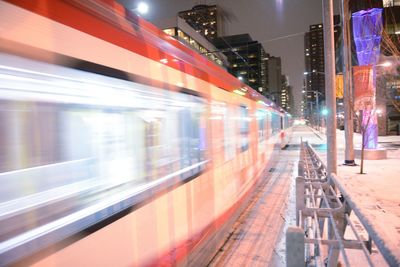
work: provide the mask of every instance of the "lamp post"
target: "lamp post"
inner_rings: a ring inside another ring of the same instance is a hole
[[[327,124],[326,132],[327,142],[327,173],[337,173],[337,154],[336,131],[336,109],[335,86],[335,78],[334,80],[335,72],[334,44],[333,21],[333,0],[323,0],[323,19],[324,53],[325,89],[325,101],[328,112],[326,116]],[[335,266],[336,262],[328,262],[328,266]],[[337,253],[339,249],[334,252]]]
[[[317,121],[317,127],[319,131],[320,128],[320,112],[319,95],[323,96],[322,95],[322,93],[318,91],[312,90],[308,90],[305,92],[310,92],[314,94],[316,101]],[[313,103],[311,101],[311,108]]]
[[[354,107],[354,103],[352,77],[351,47],[350,40],[350,28],[349,23],[351,15],[349,11],[349,1],[341,0],[341,7],[342,31],[342,35],[343,43],[342,41],[343,61],[343,85],[344,93],[343,97],[344,113],[344,118],[345,142],[345,156],[344,165],[355,166],[355,159],[353,138],[354,126],[353,128],[354,118],[353,111]]]
[[[308,87],[308,74],[311,74],[308,72],[304,72],[304,74],[306,78],[306,90],[303,90],[303,93],[306,93],[306,100],[308,95],[307,93],[309,92],[313,93],[316,101],[317,119],[317,125],[318,131],[320,128],[320,107],[319,96],[322,95],[320,96],[324,95],[320,92],[315,90],[309,90]],[[324,72],[321,72],[313,70],[312,73],[325,74]],[[312,106],[312,101],[311,103],[311,109],[313,113]]]

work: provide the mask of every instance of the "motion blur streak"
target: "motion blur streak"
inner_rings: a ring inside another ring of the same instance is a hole
[[[99,0],[29,1],[8,0],[0,2],[0,145],[0,264],[75,266],[197,265],[207,262],[221,238],[250,196],[275,152],[285,145],[290,133],[291,117],[255,91],[212,63],[117,4]],[[242,95],[232,93],[239,88]]]

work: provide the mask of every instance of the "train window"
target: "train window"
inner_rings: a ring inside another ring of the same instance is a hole
[[[165,106],[163,110],[144,110],[140,111],[140,117],[143,119],[144,133],[143,139],[145,148],[144,153],[144,161],[146,173],[146,180],[152,180],[157,179],[178,171],[184,168],[181,163],[181,159],[180,155],[181,151],[181,137],[179,136],[180,128],[179,110],[167,109]]]
[[[279,132],[281,128],[281,126],[280,115],[277,113],[273,112],[272,115],[271,125],[272,127],[272,133],[273,135]]]
[[[258,109],[256,113],[256,118],[258,126],[258,143],[260,143],[264,142],[267,138],[266,125],[266,121],[267,113],[266,111],[262,109]]]
[[[182,106],[178,112],[179,126],[179,133],[178,131],[180,154],[181,168],[192,167],[205,160],[206,140],[205,105],[205,101],[199,97],[187,94],[180,94],[180,99]],[[200,168],[195,168],[190,171],[190,175],[194,175],[200,171]]]
[[[270,138],[272,134],[272,124],[271,126],[272,120],[272,115],[271,111],[267,110],[266,115],[266,129],[267,127],[266,134],[266,139]]]
[[[211,108],[210,113],[211,111],[210,121],[213,133],[212,135],[213,137],[213,153],[219,155],[224,153],[225,139],[225,122],[227,118],[227,107],[226,103],[217,101],[212,101],[211,104]]]
[[[224,102],[213,101],[211,107],[211,120],[213,132],[214,153],[222,153],[224,163],[225,162],[233,158],[235,154],[235,111]]]
[[[249,140],[248,136],[249,132],[249,120],[250,122],[249,112],[246,106],[240,106],[239,109],[239,124],[240,144],[240,150],[243,152],[249,149]]]
[[[62,121],[60,134],[62,138],[62,145],[61,150],[64,161],[69,161],[86,160],[88,165],[96,176],[103,182],[115,184],[133,180],[139,180],[143,179],[143,168],[141,164],[140,156],[143,152],[143,142],[139,142],[142,135],[142,128],[135,114],[131,111],[123,109],[116,109],[112,110],[99,107],[80,107],[72,105],[66,106],[61,114]]]
[[[236,142],[235,129],[235,111],[233,107],[229,107],[226,114],[224,121],[224,139],[225,157],[225,161],[231,160],[235,155],[235,146]]]
[[[2,152],[0,158],[0,172],[4,172],[33,167],[58,162],[60,159],[57,153],[57,147],[59,142],[57,134],[57,124],[58,118],[56,112],[56,106],[51,104],[28,102],[3,101],[0,101],[0,122],[2,126],[0,130]]]

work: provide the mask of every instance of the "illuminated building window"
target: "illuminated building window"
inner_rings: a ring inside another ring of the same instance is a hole
[[[165,29],[164,32],[169,35],[174,36],[175,36],[175,28],[171,28],[169,29]]]
[[[185,34],[180,30],[178,30],[178,37],[184,38]]]

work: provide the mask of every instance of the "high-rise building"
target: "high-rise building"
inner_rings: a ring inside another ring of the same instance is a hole
[[[220,35],[220,18],[218,13],[218,9],[216,5],[196,5],[190,10],[182,11],[178,13],[178,16],[182,18],[193,28],[199,33],[205,37],[209,40],[211,40]]]
[[[309,109],[315,109],[311,111],[313,113],[318,112],[315,107],[321,107],[325,101],[325,84],[324,61],[324,47],[323,24],[317,24],[309,26],[309,32],[305,33],[304,41],[305,55],[305,73],[304,73],[306,97],[306,107]],[[337,51],[336,55],[339,56],[340,44],[340,36],[341,32],[340,21],[340,16],[334,16],[334,31],[335,47]],[[341,66],[341,61],[338,56],[336,62],[337,66]],[[318,103],[316,103],[318,98]]]
[[[180,17],[174,17],[172,18],[164,19],[152,22],[157,26],[162,29],[167,34],[177,39],[191,48],[195,50],[199,53],[207,57],[214,62],[219,65],[226,69],[229,64],[226,57],[223,53],[216,51],[217,49],[212,43],[199,33],[197,32],[188,24]]]
[[[289,112],[291,111],[293,97],[292,92],[292,88],[289,83],[289,79],[287,75],[282,75],[282,86],[280,100],[280,106],[285,110]]]
[[[270,56],[267,61],[268,77],[268,83],[267,85],[269,97],[279,105],[281,105],[281,101],[282,81],[282,75],[281,58],[279,57]]]
[[[240,79],[245,83],[267,97],[267,79],[268,81],[267,62],[269,56],[263,48],[261,44],[251,38],[249,34],[241,34],[230,36],[218,37],[213,40],[213,44],[222,52],[226,55],[230,64],[228,71],[232,74]]]

